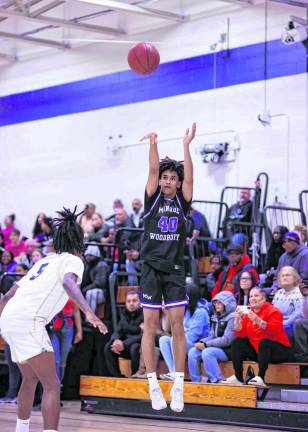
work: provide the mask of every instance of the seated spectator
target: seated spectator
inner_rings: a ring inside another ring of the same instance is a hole
[[[89,233],[88,236],[87,241],[92,242],[100,242],[101,240],[106,234],[109,228],[109,227],[105,222],[103,216],[99,213],[95,212],[92,216],[91,222],[92,224],[92,229]]]
[[[139,366],[140,350],[143,325],[143,313],[140,304],[138,293],[130,291],[126,296],[125,309],[122,311],[120,320],[109,342],[105,346],[104,351],[106,364],[111,376],[117,377],[121,377],[118,360],[121,357],[131,359],[131,366],[132,374],[135,374]]]
[[[5,243],[5,245],[7,245],[11,242],[10,235],[11,231],[15,229],[14,223],[15,219],[15,215],[13,214],[9,215],[7,215],[4,220],[4,222],[5,228],[1,230],[2,233],[4,237]]]
[[[127,224],[131,227],[138,228],[143,228],[144,224],[143,218],[144,214],[142,210],[143,204],[142,206],[142,201],[138,198],[134,198],[132,202],[132,208],[133,212],[129,215],[129,224]]]
[[[251,222],[253,205],[251,198],[251,193],[250,189],[241,189],[238,202],[230,206],[227,212],[223,223],[225,235],[226,237],[230,237],[236,233],[245,232],[240,226],[236,226],[236,222]]]
[[[44,243],[50,241],[48,240],[52,239],[52,218],[48,217],[43,217],[41,223],[41,227],[42,233],[40,237],[40,242],[44,244]]]
[[[108,277],[108,267],[105,262],[100,260],[100,252],[98,246],[91,245],[86,248],[85,255],[85,269],[81,286],[81,290],[85,297],[89,305],[95,314],[96,309],[99,304],[105,303],[106,296],[106,292]]]
[[[78,221],[81,226],[84,233],[85,240],[86,239],[87,239],[89,234],[92,230],[93,229],[92,222],[92,217],[96,210],[96,206],[92,203],[87,203],[86,206],[85,210],[81,216],[80,215],[79,221]]]
[[[199,237],[211,237],[211,235],[206,218],[202,213],[192,207],[190,209],[189,216],[187,222],[187,240],[190,241]],[[209,256],[209,250],[208,241],[199,241],[194,245],[195,251],[195,256],[198,257]]]
[[[24,241],[20,239],[20,235],[21,235],[20,231],[17,229],[15,229],[10,232],[10,243],[6,246],[6,250],[13,253],[15,261],[18,262],[22,259],[22,257],[26,255],[27,249]]]
[[[44,256],[43,252],[39,249],[34,249],[32,252],[30,262],[30,267],[31,267],[38,261],[44,257]]]
[[[109,216],[105,219],[108,224],[116,225],[115,218],[115,214],[118,209],[122,210],[123,209],[124,211],[124,205],[121,199],[118,198],[113,201],[113,209],[114,213],[113,214]]]
[[[45,213],[42,212],[38,214],[32,231],[32,238],[40,241],[41,237],[43,234],[42,228],[41,227],[41,223],[42,223],[44,218],[46,218],[46,217]]]
[[[272,241],[267,253],[265,267],[265,271],[266,273],[263,278],[262,286],[267,287],[271,287],[273,283],[274,278],[276,269],[278,265],[279,259],[285,251],[283,244],[283,236],[288,232],[288,228],[284,226],[276,226],[272,232]]]
[[[0,270],[2,275],[6,273],[14,273],[16,269],[17,264],[12,253],[8,251],[4,251],[1,257],[1,261]],[[14,277],[13,279],[9,276],[4,275],[1,279],[1,286],[0,284],[1,295],[5,294],[11,287],[12,285],[12,280],[14,283]]]
[[[211,271],[206,277],[205,282],[206,296],[211,294],[217,281],[219,276],[223,270],[225,265],[227,265],[227,260],[223,257],[219,255],[212,255],[210,259],[210,263]]]
[[[292,353],[289,340],[283,326],[283,317],[281,312],[273,305],[266,301],[266,294],[259,288],[253,288],[250,292],[249,302],[250,310],[244,311],[239,305],[235,312],[234,328],[236,339],[232,342],[231,349],[231,357],[235,373],[236,374],[221,382],[225,384],[238,385],[243,385],[243,360],[250,360],[258,362],[259,370],[258,375],[248,381],[248,384],[265,387],[264,378],[269,363],[278,363],[287,362],[292,359]]]
[[[247,306],[249,303],[249,294],[252,288],[256,287],[257,283],[257,281],[255,277],[255,273],[248,270],[243,270],[245,271],[242,271],[239,277],[239,281],[240,287],[239,291],[236,296],[237,302],[238,305],[242,305]]]
[[[125,269],[128,274],[128,285],[130,286],[134,286],[138,285],[138,280],[137,273],[141,271],[141,268],[142,264],[139,258],[139,252],[133,249],[128,248],[126,252],[126,254]]]
[[[301,362],[308,362],[308,280],[304,280],[299,287],[302,297],[302,316],[303,318],[295,322],[293,327],[294,337],[294,354],[296,361]]]
[[[51,342],[55,352],[56,368],[58,377],[61,383],[64,376],[65,369],[68,355],[73,344],[79,343],[82,339],[82,327],[80,310],[71,299],[69,299],[61,312],[54,317],[51,324]],[[74,323],[76,329],[75,338],[74,335]]]
[[[231,291],[234,295],[238,295],[240,285],[239,282],[239,277],[240,273],[244,270],[248,270],[253,273],[256,281],[259,282],[259,276],[255,268],[251,263],[250,257],[246,254],[241,246],[231,244],[227,249],[229,264],[220,274],[214,288],[212,292],[212,298],[214,298],[219,292],[224,291]]]
[[[186,309],[184,317],[184,328],[186,339],[187,351],[194,346],[197,341],[208,336],[210,328],[209,311],[210,304],[204,299],[200,298],[200,291],[198,285],[192,284],[187,286],[187,293],[189,298],[189,302]],[[160,351],[166,363],[169,372],[160,376],[161,379],[165,379],[174,380],[175,364],[172,346],[172,336],[160,336],[159,343]]]
[[[293,328],[295,321],[302,317],[302,296],[299,287],[301,280],[297,272],[293,267],[287,266],[281,268],[278,274],[278,278],[277,278],[280,289],[276,292],[272,302],[274,306],[280,310],[283,316],[283,324],[290,340],[292,340],[293,334]]]
[[[207,337],[203,338],[196,342],[194,347],[189,350],[188,357],[188,366],[191,380],[195,382],[205,381],[201,375],[200,360],[202,359],[205,371],[211,384],[225,379],[217,362],[224,362],[230,360],[231,343],[235,337],[234,334],[234,312],[236,308],[236,300],[232,293],[225,291],[216,295],[212,301],[213,309],[213,314],[211,317],[211,324],[210,333]]]
[[[294,268],[298,273],[301,279],[308,279],[308,247],[300,244],[300,239],[297,233],[292,231],[287,233],[283,237],[283,246],[285,250],[285,254],[284,252],[279,259],[275,278],[274,279],[273,287],[274,291],[277,290],[278,286],[277,275],[281,269],[285,266],[290,266]]]
[[[300,241],[301,244],[307,246],[308,242],[308,230],[307,226],[300,224],[299,224],[294,227],[294,232],[295,232],[299,235]]]

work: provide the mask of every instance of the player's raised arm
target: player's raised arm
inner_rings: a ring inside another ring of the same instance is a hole
[[[191,201],[193,194],[193,166],[189,147],[192,140],[194,139],[196,131],[196,123],[193,123],[191,129],[187,128],[183,138],[184,156],[184,178],[182,186],[182,190],[184,198],[187,202]]]
[[[149,197],[153,195],[156,191],[158,186],[159,180],[159,157],[157,145],[157,132],[152,132],[142,137],[141,141],[149,139],[150,143],[149,156],[149,169],[148,180],[146,186],[146,192]]]
[[[93,326],[98,328],[101,333],[105,334],[109,331],[105,325],[93,312],[83,296],[76,282],[77,276],[73,273],[66,273],[64,276],[63,287],[68,295],[84,313],[88,322],[90,322]]]

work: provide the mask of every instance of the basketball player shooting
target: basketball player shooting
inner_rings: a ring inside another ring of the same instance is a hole
[[[84,267],[81,257],[83,250],[83,232],[77,221],[76,206],[73,213],[67,209],[58,212],[59,218],[53,219],[53,243],[56,253],[39,260],[26,275],[12,287],[0,302],[0,326],[2,335],[9,345],[11,350],[12,360],[17,363],[22,375],[22,381],[18,396],[18,415],[16,427],[16,432],[29,432],[30,417],[37,384],[39,380],[43,387],[43,395],[41,407],[45,432],[56,432],[58,427],[60,407],[60,385],[56,372],[55,359],[52,346],[45,327],[58,312],[60,312],[70,297],[84,313],[87,320],[103,334],[107,333],[107,328],[92,311],[83,296],[77,284],[81,283]]]
[[[150,143],[149,158],[149,172],[145,195],[144,236],[141,251],[141,256],[144,261],[141,277],[141,301],[144,311],[144,328],[142,342],[142,351],[147,371],[152,408],[156,410],[165,409],[167,405],[157,380],[154,351],[155,334],[159,324],[159,317],[163,298],[171,326],[175,364],[175,378],[171,393],[171,401],[170,408],[176,412],[180,412],[184,409],[183,395],[184,373],[186,354],[186,341],[183,324],[184,313],[187,300],[185,285],[184,262],[184,248],[186,240],[186,220],[193,193],[193,167],[189,147],[196,134],[196,124],[193,123],[191,130],[187,129],[183,137],[184,157],[184,164],[168,158],[160,161],[157,146],[157,135],[154,131],[144,136],[143,140],[149,139]]]

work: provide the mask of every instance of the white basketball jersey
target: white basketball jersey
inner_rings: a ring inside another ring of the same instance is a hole
[[[9,300],[2,313],[0,319],[0,329],[4,332],[22,332],[38,330],[42,325],[45,326],[57,313],[61,311],[68,300],[68,296],[63,287],[63,282],[65,274],[70,273],[74,273],[78,279],[77,284],[81,283],[84,267],[82,260],[78,257],[68,253],[63,253],[59,254],[52,254],[38,261],[21,280],[17,282],[18,288],[15,295]]]

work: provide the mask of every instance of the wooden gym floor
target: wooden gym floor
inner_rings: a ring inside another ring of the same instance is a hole
[[[168,432],[231,432],[260,432],[261,429],[238,426],[231,426],[207,424],[188,422],[181,422],[146,419],[99,415],[91,414],[80,412],[80,402],[64,402],[64,406],[61,410],[61,416],[59,432],[164,432],[168,429]],[[0,432],[15,432],[16,410],[15,405],[0,404]],[[30,432],[43,432],[41,412],[33,412],[30,425]],[[276,428],[276,432],[283,432],[278,430]],[[271,428],[266,431],[273,431]]]

